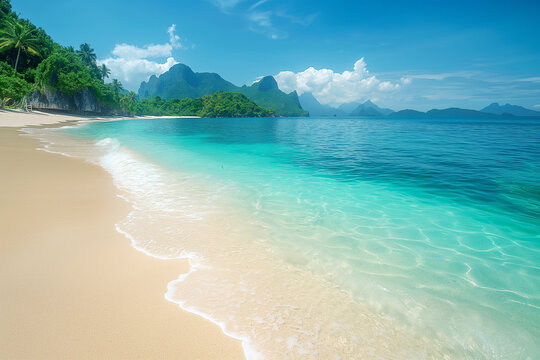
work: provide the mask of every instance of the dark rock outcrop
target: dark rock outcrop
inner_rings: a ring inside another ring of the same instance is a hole
[[[43,92],[37,91],[37,90],[27,96],[27,103],[34,109],[51,110],[55,110],[82,113],[111,114],[115,112],[113,109],[102,104],[95,96],[89,88],[79,91],[72,95],[69,95],[59,91],[53,90],[49,88],[45,88]]]

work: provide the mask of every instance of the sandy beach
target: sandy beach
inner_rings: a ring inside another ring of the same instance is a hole
[[[112,116],[95,116],[76,114],[72,114],[61,112],[38,111],[26,112],[16,110],[4,109],[0,109],[0,127],[12,127],[33,126],[48,125],[71,121],[86,121],[84,120],[101,121],[121,120],[130,119],[143,119],[166,118],[198,118],[194,116],[134,116],[130,117]]]
[[[130,206],[118,197],[109,174],[100,168],[79,160],[35,150],[40,145],[38,141],[21,135],[16,126],[46,124],[83,119],[77,116],[40,113],[24,114],[0,110],[0,226],[2,234],[0,240],[0,359],[153,359],[244,359],[241,343],[224,335],[219,327],[197,316],[184,311],[164,298],[168,282],[190,269],[187,261],[167,261],[155,259],[135,250],[127,238],[116,232],[114,224],[126,216]]]

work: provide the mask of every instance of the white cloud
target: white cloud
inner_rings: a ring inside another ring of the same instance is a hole
[[[143,47],[143,48],[132,45],[124,44],[117,44],[112,52],[113,55],[120,58],[133,59],[154,58],[171,56],[173,48],[171,44],[167,43],[166,44],[150,45]]]
[[[99,61],[100,64],[105,64],[111,71],[111,78],[116,78],[120,80],[126,89],[137,91],[141,82],[147,80],[152,75],[160,75],[169,70],[170,68],[179,63],[173,57],[169,57],[164,63],[161,63],[144,59],[114,58],[110,58]]]
[[[183,46],[180,42],[180,38],[176,33],[176,24],[172,24],[168,29],[169,39],[169,43],[174,49],[182,48]]]
[[[300,94],[306,92],[310,92],[322,103],[336,106],[341,104],[371,99],[382,96],[386,93],[392,93],[398,90],[404,85],[410,84],[411,78],[402,78],[400,82],[381,81],[375,76],[370,74],[367,68],[363,57],[355,63],[352,71],[345,71],[342,73],[337,73],[330,69],[316,69],[311,67],[301,72],[296,73],[289,71],[283,71],[274,76],[279,86],[283,91],[288,92],[295,90]]]
[[[123,43],[115,45],[111,57],[104,59],[98,61],[99,65],[104,64],[111,70],[111,78],[117,78],[122,82],[125,88],[132,90],[137,90],[141,82],[146,80],[152,75],[159,75],[167,71],[173,66],[178,63],[172,55],[173,50],[185,47],[181,43],[180,38],[176,33],[176,25],[172,24],[167,30],[169,37],[169,41],[164,44],[153,44],[142,47]],[[163,62],[152,60],[151,59],[168,58]]]

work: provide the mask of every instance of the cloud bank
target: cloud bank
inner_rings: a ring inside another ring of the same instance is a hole
[[[410,78],[402,78],[399,82],[381,81],[375,76],[370,74],[363,57],[355,63],[352,71],[345,71],[341,74],[330,69],[316,69],[311,67],[301,72],[296,73],[289,71],[283,71],[274,76],[281,90],[288,92],[296,90],[299,95],[305,92],[310,92],[323,104],[328,104],[334,106],[338,106],[344,103],[363,101],[369,99],[376,99],[387,94],[394,93],[411,82]]]
[[[120,80],[126,89],[132,90],[136,91],[142,81],[146,80],[152,75],[159,75],[167,71],[178,62],[172,55],[173,50],[184,48],[180,38],[176,33],[176,25],[174,24],[168,28],[169,41],[164,44],[153,44],[141,47],[124,43],[120,44],[116,44],[112,52],[112,56],[106,59],[98,60],[98,64],[104,64],[111,70],[111,74],[110,78],[116,78]],[[160,58],[166,58],[166,61],[156,61]]]

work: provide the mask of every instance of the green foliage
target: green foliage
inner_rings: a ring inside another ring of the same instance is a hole
[[[104,64],[103,63],[99,69],[101,74],[101,76],[103,81],[110,76],[111,72],[109,68]]]
[[[0,21],[6,16],[11,13],[11,5],[9,0],[0,0]]]
[[[246,97],[245,95],[239,93],[220,92],[202,97],[203,107],[202,115],[199,116],[208,117],[265,117],[272,116],[274,112],[265,109],[257,105]]]
[[[80,49],[76,51],[77,54],[84,64],[89,67],[94,64],[95,64],[97,57],[94,51],[95,50],[91,48],[89,44],[85,43],[80,45]]]
[[[145,99],[134,103],[128,110],[138,115],[150,115],[189,116],[212,117],[262,117],[273,116],[274,112],[262,108],[255,104],[243,95],[239,93],[222,92],[218,92],[195,99],[188,98],[165,100],[159,97],[152,99]]]
[[[25,95],[32,91],[33,85],[24,80],[23,76],[20,74],[15,74],[12,67],[5,62],[0,62],[0,105],[4,105],[8,104],[15,105],[21,102]]]
[[[52,54],[39,65],[35,77],[37,82],[42,90],[45,86],[49,86],[72,96],[75,92],[94,85],[90,71],[76,55],[66,50],[62,50]]]
[[[255,84],[249,87],[245,86],[240,89],[241,92],[254,102],[259,105],[266,108],[271,109],[281,116],[308,116],[309,114],[307,111],[303,110],[299,102],[297,94],[295,91],[289,94],[287,94],[276,88],[262,91],[256,88],[257,84]]]
[[[34,30],[26,23],[18,21],[13,18],[9,18],[4,21],[2,28],[0,30],[0,51],[3,51],[11,49],[15,49],[17,53],[14,67],[16,72],[18,66],[21,50],[30,54],[40,56],[36,46],[38,43],[38,38],[37,38]]]
[[[118,92],[112,85],[106,84],[98,77],[94,76],[91,69],[74,53],[66,49],[62,49],[52,54],[39,65],[35,73],[35,79],[40,89],[48,87],[58,90],[69,95],[85,89],[90,88],[96,97],[105,104],[114,107],[118,107],[119,96]]]

